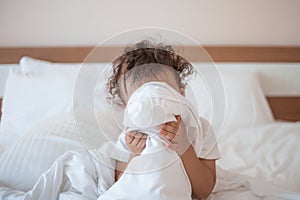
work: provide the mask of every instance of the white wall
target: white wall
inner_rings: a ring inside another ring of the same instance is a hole
[[[0,0],[0,46],[47,46],[78,45],[96,45],[111,36],[127,30],[142,27],[162,27],[176,30],[192,37],[202,44],[211,45],[300,45],[300,0],[181,0],[56,0]],[[271,72],[276,72],[275,76],[284,75],[284,88],[267,86],[266,92],[275,95],[284,93],[292,95],[299,92],[298,82],[287,81],[294,80],[293,74],[300,75],[299,70],[294,68],[277,72],[268,67],[264,69],[264,74]],[[8,66],[1,65],[0,70],[0,96],[2,96],[4,85],[8,70]],[[110,44],[127,44],[130,35],[115,40]],[[271,79],[265,79],[272,82]]]
[[[300,0],[185,0],[71,0],[0,0],[0,46],[32,46],[55,45],[95,45],[112,35],[128,29],[147,26],[155,26],[173,29],[184,33],[194,38],[203,44],[216,45],[300,45]],[[115,41],[115,43],[124,44],[128,41]]]

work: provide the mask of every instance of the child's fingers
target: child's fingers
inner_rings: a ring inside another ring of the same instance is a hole
[[[143,134],[142,139],[147,139],[147,134]]]
[[[147,137],[145,134],[140,132],[136,132],[135,136],[134,137],[140,140],[141,139]]]
[[[142,138],[143,136],[143,134],[139,132],[136,132],[134,136],[134,138],[131,143],[131,145],[136,146]]]
[[[173,122],[168,122],[164,124],[163,125],[161,129],[160,130],[160,134],[166,137],[167,139],[172,140],[176,135],[177,134],[180,127],[180,123],[178,122],[177,122],[171,121]]]
[[[138,148],[143,149],[145,148],[146,144],[146,138],[141,138],[141,141],[140,139],[137,145]]]
[[[168,126],[164,126],[161,130],[165,131],[166,132],[172,133],[176,135],[179,129],[179,127]]]
[[[141,138],[138,138],[134,136],[134,137],[131,143],[129,144],[132,146],[136,146],[140,139]]]
[[[171,121],[169,122],[168,122],[164,124],[163,123],[163,127],[170,126],[170,127],[179,128],[180,124],[180,122],[176,121]]]
[[[138,138],[134,138],[130,145],[132,146],[136,146],[138,143],[140,139]]]
[[[175,138],[177,132],[174,133],[166,131],[167,130],[160,130],[160,134],[161,136],[166,138],[167,139],[171,141],[172,140]]]
[[[147,137],[147,135],[141,132],[137,132],[136,130],[134,130],[126,132],[126,135],[130,135],[137,138],[143,138]]]
[[[134,136],[130,135],[131,134],[127,134],[126,133],[125,138],[127,144],[131,144],[134,139]]]
[[[175,116],[177,120],[177,122],[171,121],[173,122],[168,122],[162,125],[162,127],[160,131],[160,134],[165,136],[167,139],[171,140],[175,139],[174,138],[177,134],[178,133],[181,126],[181,119],[180,115],[176,115],[178,116]]]
[[[142,135],[139,141],[136,146],[139,150],[139,152],[143,151],[144,150],[146,146],[146,142],[147,136],[146,134],[142,134]]]

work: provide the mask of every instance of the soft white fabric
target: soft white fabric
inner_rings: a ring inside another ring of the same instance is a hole
[[[264,94],[260,86],[258,75],[254,72],[249,72],[245,73],[241,72],[227,72],[222,70],[218,73],[207,72],[201,68],[201,65],[195,66],[197,71],[196,76],[191,78],[186,87],[186,96],[197,109],[198,107],[199,114],[210,122],[215,130],[218,138],[222,132],[229,132],[238,128],[249,127],[253,127],[264,124],[269,123],[274,121],[272,113]]]
[[[191,199],[191,188],[189,180],[182,163],[175,153],[170,150],[165,149],[156,153],[148,154],[149,156],[141,155],[132,159],[120,179],[107,191],[97,200],[129,199],[132,200],[138,200],[142,199],[147,200],[159,199],[163,200],[174,199],[174,200]]]
[[[67,70],[66,73],[58,72],[38,74],[24,74],[20,69],[12,68],[10,71],[6,84],[3,102],[2,113],[3,111],[0,129],[0,143],[6,147],[14,142],[27,131],[36,124],[56,114],[70,112],[72,107],[72,96],[73,86],[78,69],[71,70]]]
[[[30,130],[29,133],[20,138],[17,142],[3,150],[3,151],[0,155],[0,182],[10,188],[25,191],[30,190],[36,182],[42,173],[44,173],[52,164],[57,158],[67,151],[72,150],[77,150],[85,148],[89,149],[98,148],[105,140],[104,136],[98,130],[96,125],[84,116],[75,122],[72,114],[68,114],[57,117],[47,120]]]
[[[52,199],[71,200],[77,199],[84,200],[97,199],[102,194],[109,189],[114,182],[114,167],[115,163],[109,156],[112,147],[109,143],[105,143],[100,149],[96,150],[67,152],[54,162],[54,164],[43,174],[39,178],[31,190],[27,192],[16,190],[6,187],[0,183],[0,198],[3,200],[8,200],[12,199],[17,200],[54,200]]]
[[[143,198],[150,199],[191,199],[191,190],[189,180],[186,174],[180,158],[176,153],[165,146],[165,141],[163,141],[159,135],[159,131],[158,126],[169,121],[176,121],[175,115],[180,115],[182,120],[185,125],[188,137],[199,157],[203,157],[201,150],[205,140],[198,114],[188,100],[166,83],[162,82],[149,82],[141,86],[131,95],[124,112],[124,127],[128,127],[128,131],[135,130],[140,131],[148,135],[146,142],[146,146],[141,155],[133,159],[119,181],[100,199],[114,199],[118,197],[123,197],[126,199],[139,199]],[[115,148],[111,156],[119,161],[128,162],[129,150],[125,141],[125,131],[123,131],[119,138]],[[132,191],[134,187],[136,191],[129,195],[125,191]],[[218,157],[218,152],[215,150],[215,157]]]
[[[207,200],[241,200],[239,199],[248,200],[296,200],[300,199],[300,192],[299,188],[293,189],[295,185],[288,184],[283,186],[279,186],[272,183],[266,180],[256,177],[256,178],[224,170],[221,168],[217,167],[217,178],[216,185],[213,192]]]
[[[139,88],[132,94],[124,113],[124,120],[123,122],[124,126],[130,128],[127,130],[137,130],[148,134],[149,136],[146,142],[146,148],[143,152],[143,154],[151,153],[153,147],[155,152],[158,147],[163,147],[164,143],[159,136],[157,126],[170,121],[176,121],[175,115],[180,115],[187,129],[188,135],[196,153],[199,158],[214,159],[219,159],[219,154],[214,133],[212,128],[206,120],[197,116],[197,113],[188,100],[167,84],[163,82],[151,82],[145,84]],[[118,139],[115,150],[112,155],[116,159],[125,162],[127,162],[130,153],[125,141],[125,131],[123,131]]]
[[[124,113],[124,118],[123,125],[130,128],[127,130],[138,130],[147,133],[149,136],[146,144],[147,148],[142,152],[145,154],[150,153],[154,144],[154,151],[158,146],[162,147],[164,145],[159,136],[157,126],[169,121],[176,121],[174,115],[180,115],[186,127],[196,153],[199,158],[212,159],[219,159],[219,154],[216,139],[213,129],[205,119],[199,118],[197,112],[188,100],[167,84],[163,82],[150,82],[137,89],[137,91],[132,94]],[[127,162],[130,153],[125,141],[125,131],[123,131],[119,137],[114,151],[112,155],[115,159],[125,162]]]
[[[92,100],[96,99],[96,104],[99,109],[109,105],[105,102],[106,95],[102,89],[94,98],[94,93],[97,83],[98,77],[107,67],[107,63],[98,64],[90,63],[92,64],[70,63],[66,64],[58,63],[52,63],[27,57],[23,57],[20,62],[20,68],[11,68],[9,74],[5,87],[2,109],[2,117],[0,127],[0,145],[7,147],[15,142],[18,138],[27,133],[27,131],[35,125],[49,118],[72,111],[74,102],[74,109],[80,109],[84,107],[94,108],[94,104]],[[80,69],[84,66],[84,71]],[[80,71],[80,76],[78,76]]]
[[[226,170],[236,173],[246,175],[253,178],[266,181],[282,188],[286,188],[300,193],[300,172],[299,168],[300,164],[300,147],[299,143],[300,139],[300,123],[284,122],[276,122],[256,127],[239,129],[233,132],[229,132],[223,135],[218,144],[220,148],[221,157],[216,164]]]
[[[198,123],[198,117],[197,113],[189,102],[179,93],[166,83],[162,82],[151,82],[144,84],[140,87],[131,95],[124,112],[124,118],[123,123],[124,127],[128,127],[127,131],[134,130],[140,131],[148,135],[146,143],[146,147],[141,154],[147,154],[157,150],[165,146],[165,142],[160,138],[158,126],[167,122],[176,121],[175,115],[181,115],[182,120],[186,127],[190,139],[197,154],[200,155],[201,149],[204,141],[201,124]],[[128,162],[129,150],[125,141],[125,131],[123,131],[120,136],[115,149],[128,153],[128,157],[123,158],[114,157],[124,162]]]
[[[300,199],[300,173],[299,169],[300,163],[300,148],[299,144],[300,138],[300,123],[282,122],[278,122],[249,128],[241,128],[234,131],[225,133],[218,142],[220,148],[221,158],[217,162],[217,181],[213,193],[208,199],[211,200],[238,200],[242,199],[249,200],[280,200],[284,199],[289,200],[296,200]]]
[[[225,170],[217,167],[217,181],[213,193],[208,199],[211,200],[228,200],[226,199],[238,200],[242,199],[249,200],[261,200],[265,199],[272,200],[298,200],[300,197],[298,174],[299,160],[299,147],[298,143],[300,134],[300,123],[287,123],[281,122],[265,125],[260,127],[240,129],[227,136],[227,143],[220,142],[222,156],[221,161],[224,156],[232,167]],[[103,174],[99,167],[103,166],[94,167],[90,157],[84,153],[67,153],[69,159],[59,159],[39,180],[35,190],[37,193],[32,192],[27,194],[4,187],[0,188],[1,199],[5,197],[12,199],[24,199],[25,194],[29,200],[33,195],[37,199],[55,199],[59,187],[63,191],[60,195],[60,199],[94,199],[109,187],[111,182],[103,183],[99,177],[99,173],[106,176],[103,180],[109,181],[111,177],[112,171]],[[140,190],[136,190],[138,185],[149,186],[148,181],[144,182],[145,174],[135,174],[134,185],[125,184],[123,192],[132,195],[136,192],[139,194]],[[104,193],[98,199],[108,199],[110,191],[114,191],[116,187],[121,184],[116,183],[111,189]],[[111,192],[113,199],[123,199],[117,193]],[[133,159],[129,167],[133,171],[137,161]],[[247,169],[253,169],[262,173],[247,173]],[[59,183],[63,175],[69,184]],[[64,166],[65,171],[76,173],[70,173],[62,174],[62,168],[57,166]],[[102,150],[97,152],[105,155],[104,151],[110,154],[111,148],[106,151]],[[123,177],[126,182],[131,181],[125,173]],[[158,190],[152,194],[164,193]],[[149,173],[148,180],[150,180],[152,173]],[[104,189],[98,190],[102,184]],[[46,195],[39,198],[36,195],[42,195]],[[230,160],[230,155],[232,155],[233,160]],[[176,175],[170,177],[176,179]],[[61,187],[66,184],[69,187]],[[232,149],[228,151],[223,148]],[[256,163],[260,167],[255,167]],[[86,170],[79,170],[77,169],[88,169]]]

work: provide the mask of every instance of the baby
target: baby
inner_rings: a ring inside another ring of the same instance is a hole
[[[183,96],[185,87],[183,83],[184,78],[192,73],[193,69],[191,64],[183,58],[176,54],[170,46],[158,45],[153,45],[147,41],[142,41],[141,43],[137,43],[134,49],[126,49],[124,54],[113,62],[114,72],[108,83],[108,89],[111,94],[111,99],[116,103],[125,107],[126,105],[124,120],[125,124],[132,124],[120,136],[116,146],[123,151],[113,151],[112,157],[116,159],[116,180],[120,179],[124,171],[133,159],[141,154],[147,149],[150,133],[159,133],[160,142],[167,148],[176,153],[184,167],[189,182],[191,186],[191,193],[199,199],[207,197],[211,192],[214,186],[216,177],[215,168],[215,161],[219,156],[218,150],[215,141],[214,135],[210,126],[206,120],[199,118],[190,124],[183,124],[189,121],[189,115],[194,115],[195,112]],[[146,104],[150,97],[154,102],[156,97],[160,98],[159,105],[163,102],[167,102],[168,108],[170,110],[174,109],[173,116],[165,116],[159,124],[153,116],[163,116],[161,109],[153,110],[158,113],[152,113],[149,127],[139,126],[139,121],[146,122],[140,119],[144,116],[138,106],[133,103],[140,98]],[[195,134],[190,133],[186,127],[194,127]],[[180,110],[184,112],[174,112],[179,109],[175,105],[182,106]],[[167,98],[171,94],[175,94],[173,98]],[[177,104],[173,102],[174,98],[178,100]],[[136,112],[140,114],[132,118]],[[158,125],[152,128],[153,124]],[[190,116],[191,119],[196,116]],[[193,136],[191,140],[189,135]],[[142,131],[149,131],[146,133]]]

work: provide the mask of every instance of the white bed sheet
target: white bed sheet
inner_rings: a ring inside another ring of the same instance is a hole
[[[259,127],[239,129],[231,133],[227,133],[219,143],[221,154],[223,156],[218,163],[217,178],[217,183],[212,195],[207,199],[212,200],[242,199],[249,200],[259,200],[266,199],[270,200],[287,199],[295,200],[300,198],[300,178],[298,169],[300,165],[300,147],[297,142],[300,141],[300,123],[277,122],[264,125]],[[80,161],[78,167],[79,171],[84,172],[79,175],[75,173],[71,173],[68,169],[62,170],[62,166],[71,166],[65,165],[61,162],[52,173],[49,180],[45,175],[38,180],[46,179],[41,183],[49,183],[34,187],[39,189],[35,190],[38,194],[31,194],[27,199],[33,195],[39,196],[38,193],[44,190],[50,192],[49,196],[61,195],[62,199],[87,199],[86,193],[84,188],[90,188],[91,185],[95,185],[93,196],[102,194],[95,182],[101,174],[101,169],[98,173],[94,173],[93,169],[85,171],[80,166]],[[66,176],[70,179],[90,180],[77,185],[71,185],[76,182],[69,182],[67,190],[65,184],[48,181],[53,179],[53,175],[58,176]],[[0,190],[2,193],[1,199],[6,195],[10,194],[11,199],[22,199],[26,193],[2,186]],[[86,156],[81,163],[86,163],[82,166],[92,166]],[[87,173],[92,174],[92,177],[85,177]],[[70,159],[76,162],[77,159]],[[78,188],[73,190],[69,188]],[[106,181],[110,179],[105,178]],[[62,190],[63,193],[59,194]]]
[[[300,191],[294,191],[287,187],[294,187],[288,185],[284,188],[278,186],[273,184],[268,181],[257,178],[253,178],[245,175],[234,173],[224,170],[220,168],[217,168],[217,175],[218,177],[216,186],[212,194],[208,199],[209,200],[242,200],[240,199],[247,200],[300,200]]]
[[[300,139],[300,123],[284,122],[276,122],[257,127],[239,129],[233,132],[228,132],[224,134],[219,143],[221,158],[217,163],[218,167],[217,182],[213,195],[208,199],[212,200],[243,199],[249,200],[256,199],[300,199],[300,147],[299,143]]]
[[[57,159],[49,169],[44,173],[40,177],[35,184],[30,190],[25,192],[20,190],[16,190],[5,186],[0,183],[0,196],[2,200],[9,200],[13,199],[20,200],[49,200],[60,199],[71,200],[78,199],[85,200],[96,199],[109,189],[114,182],[114,161],[107,156],[111,150],[112,146],[108,143],[102,145],[100,149],[87,151],[74,151],[67,152]]]

